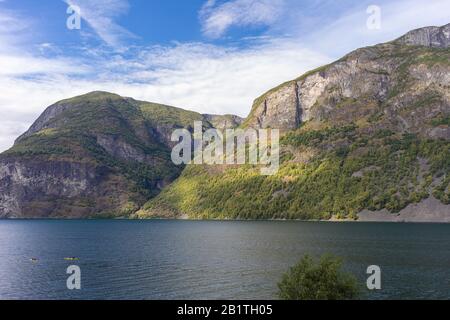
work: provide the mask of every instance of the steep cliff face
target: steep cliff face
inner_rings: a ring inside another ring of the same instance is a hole
[[[308,73],[299,78],[281,85],[256,99],[250,115],[245,124],[250,127],[275,128],[283,130],[292,130],[311,122],[326,124],[343,125],[357,121],[361,122],[376,119],[374,126],[397,131],[420,133],[424,135],[447,137],[450,132],[442,129],[438,132],[427,124],[433,119],[447,116],[449,111],[450,97],[450,57],[448,49],[450,38],[450,24],[443,27],[433,27],[416,30],[393,42],[356,50],[338,61]]]
[[[26,133],[19,137],[13,147],[0,156],[0,217],[54,217],[75,218],[127,216],[137,210],[143,203],[156,194],[179,175],[183,168],[173,165],[170,158],[172,142],[170,140],[173,130],[179,128],[191,128],[195,121],[204,121],[205,127],[213,127],[203,115],[168,106],[139,101],[104,92],[94,92],[89,94],[61,101],[47,108]]]
[[[397,40],[397,42],[408,45],[426,46],[436,48],[448,48],[450,45],[450,24],[440,27],[427,27],[411,31],[404,36]]]
[[[127,192],[131,187],[130,182],[124,177],[105,166],[99,166],[89,162],[73,161],[69,159],[50,159],[41,156],[30,158],[8,156],[0,158],[0,217],[19,218],[35,218],[54,217],[83,218],[92,217],[98,214],[104,216],[115,216],[137,209],[133,201],[140,198],[138,194],[134,194],[135,199],[131,199],[133,195]]]
[[[298,82],[292,81],[272,90],[255,101],[251,115],[245,122],[246,126],[254,128],[270,128],[286,130],[292,130],[298,128],[301,122],[309,117],[308,112],[309,108],[304,101],[299,101],[299,91]],[[304,105],[300,106],[302,102]]]

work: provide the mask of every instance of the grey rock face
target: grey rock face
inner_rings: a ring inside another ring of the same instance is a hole
[[[254,117],[247,123],[249,127],[260,128],[268,128],[289,130],[297,128],[299,126],[302,116],[302,111],[307,109],[301,109],[300,105],[298,84],[295,81],[268,94],[267,96],[256,103]]]
[[[97,144],[103,148],[112,156],[121,160],[128,161],[134,161],[142,163],[151,164],[153,163],[153,158],[145,153],[144,151],[129,144],[119,137],[115,136],[107,135],[97,135]]]
[[[450,127],[446,126],[441,126],[432,129],[431,128],[427,135],[431,138],[438,139],[443,139],[450,140]]]
[[[432,120],[440,115],[444,116],[450,114],[450,65],[444,61],[448,58],[448,47],[449,25],[439,28],[426,28],[417,30],[394,42],[356,50],[340,60],[273,89],[256,100],[251,113],[246,122],[247,126],[259,128],[271,128],[283,130],[295,129],[308,122],[321,122],[336,126],[349,124],[357,120],[379,119],[370,121],[382,129],[389,129],[395,132],[409,132],[427,134],[431,137],[447,137],[446,129],[428,130],[428,125]],[[408,44],[423,44],[424,47],[415,47]]]
[[[16,139],[16,144],[22,140],[44,129],[51,128],[50,121],[65,111],[71,108],[73,105],[61,103],[57,103],[47,108],[32,125],[26,132]]]
[[[234,115],[216,115],[204,114],[203,116],[204,120],[210,123],[212,128],[213,127],[220,130],[230,129],[235,128],[241,125],[244,121],[244,119]]]
[[[382,100],[386,98],[389,85],[389,76],[384,73],[379,73],[375,71],[385,69],[390,70],[394,67],[388,63],[374,62],[365,59],[363,51],[345,60],[334,64],[323,70],[291,82],[267,94],[259,104],[255,104],[248,125],[260,128],[271,128],[283,130],[292,130],[297,128],[303,123],[314,120],[321,121],[331,117],[339,104],[352,103],[351,99],[358,99],[365,96],[372,96],[377,99]],[[339,116],[345,116],[342,112]]]
[[[408,45],[415,45],[431,47],[438,48],[448,48],[450,45],[450,24],[440,27],[428,27],[415,30],[408,33],[404,36],[397,40],[400,44],[401,43]]]
[[[78,218],[94,216],[96,212],[104,211],[109,208],[112,210],[122,203],[127,201],[126,197],[120,196],[120,187],[124,188],[125,181],[118,181],[115,185],[106,183],[110,174],[105,168],[95,166],[91,164],[66,161],[49,161],[41,159],[23,159],[8,157],[0,160],[0,218],[49,217],[65,217]],[[116,195],[115,199],[109,196]]]

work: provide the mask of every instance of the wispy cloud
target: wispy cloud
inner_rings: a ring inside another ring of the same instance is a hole
[[[89,68],[89,66],[78,63],[71,59],[61,58],[45,58],[35,57],[24,53],[21,55],[12,55],[0,54],[0,76],[4,75],[11,76],[27,76],[43,74],[45,75],[50,74],[63,74],[72,75],[85,73]]]
[[[29,28],[28,20],[12,12],[3,8],[0,12],[0,52],[8,52],[14,50],[18,43],[22,37],[18,36],[19,34],[23,36],[23,31]]]
[[[104,42],[113,47],[119,47],[123,44],[123,40],[131,37],[135,37],[135,35],[115,22],[117,18],[127,13],[129,9],[129,5],[128,0],[64,0],[67,4],[79,7],[81,16]]]
[[[138,98],[157,101],[180,106],[204,113],[233,113],[246,116],[254,99],[259,95],[273,86],[288,79],[296,77],[300,74],[329,61],[329,57],[305,48],[298,44],[293,43],[284,40],[271,40],[264,43],[260,43],[247,49],[229,48],[198,43],[182,44],[167,48],[150,49],[141,53],[139,60],[133,63],[134,67],[129,68],[127,76],[131,80],[138,81],[131,87],[126,88],[127,92]]]
[[[78,74],[82,72],[86,72],[86,66],[79,61],[75,62],[73,58],[56,57],[48,58],[42,55],[38,55],[30,48],[29,43],[31,38],[30,31],[34,28],[33,21],[22,16],[14,12],[6,10],[1,10],[0,15],[0,76],[26,76],[40,74]],[[49,49],[52,45],[48,43],[42,45],[38,49],[42,54],[42,50]]]
[[[257,26],[265,26],[270,25],[278,19],[284,9],[284,0],[233,0],[218,5],[215,0],[208,0],[201,9],[200,14],[200,19],[202,24],[203,32],[207,36],[213,38],[218,38],[224,35],[228,29],[234,26],[244,27]]]

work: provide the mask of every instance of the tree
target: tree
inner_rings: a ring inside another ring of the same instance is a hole
[[[356,298],[359,294],[359,290],[356,278],[352,275],[341,271],[342,263],[341,259],[328,255],[323,256],[317,263],[307,254],[299,263],[293,267],[283,276],[281,281],[278,285],[279,289],[279,298],[286,300],[347,300]]]

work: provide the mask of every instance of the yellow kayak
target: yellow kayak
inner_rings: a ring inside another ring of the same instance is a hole
[[[79,260],[79,258],[73,257],[66,257],[68,258],[64,258],[64,260],[69,261],[75,261]]]

